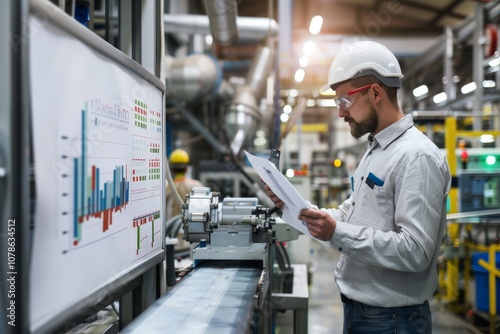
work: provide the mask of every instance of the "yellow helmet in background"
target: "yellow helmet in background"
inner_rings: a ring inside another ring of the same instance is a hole
[[[173,165],[185,165],[189,164],[190,160],[189,154],[184,150],[182,149],[175,149],[170,155],[169,159],[169,163]]]

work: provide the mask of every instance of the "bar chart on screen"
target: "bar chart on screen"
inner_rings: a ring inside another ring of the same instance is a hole
[[[165,147],[163,101],[165,86],[160,79],[121,52],[112,48],[103,40],[66,16],[38,14],[30,16],[30,25],[36,26],[36,38],[30,40],[30,75],[31,107],[33,152],[36,200],[36,207],[33,222],[33,244],[30,275],[29,312],[31,333],[58,332],[63,321],[79,318],[89,309],[123,290],[123,285],[134,277],[138,277],[163,260],[163,226],[165,199],[165,182],[164,175]],[[42,23],[37,17],[51,18]]]
[[[160,247],[160,209],[156,204],[161,197],[161,162],[160,141],[157,134],[148,137],[148,132],[156,132],[154,128],[145,125],[159,122],[154,118],[157,114],[147,110],[147,105],[136,100],[131,108],[115,103],[109,103],[98,98],[85,101],[80,112],[80,128],[70,133],[65,126],[60,126],[58,136],[60,177],[58,186],[61,190],[59,223],[58,227],[63,254],[88,246],[95,247],[96,243],[103,241],[108,238],[124,238],[130,241],[131,263]]]

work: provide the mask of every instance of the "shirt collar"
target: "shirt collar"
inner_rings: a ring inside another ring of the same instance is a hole
[[[396,122],[386,128],[374,136],[375,141],[380,145],[383,150],[389,145],[396,139],[414,125],[414,123],[411,115],[409,113]]]

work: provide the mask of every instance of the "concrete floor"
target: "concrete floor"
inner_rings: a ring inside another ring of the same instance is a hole
[[[343,326],[343,312],[342,303],[340,299],[340,293],[333,279],[333,273],[339,257],[339,253],[323,246],[318,243],[314,242],[310,245],[314,251],[312,256],[313,264],[312,284],[310,284],[309,293],[310,293],[308,319],[308,334],[341,334]],[[431,300],[432,313],[433,317],[433,334],[458,334],[483,333],[472,326],[466,321],[440,306],[435,300]]]

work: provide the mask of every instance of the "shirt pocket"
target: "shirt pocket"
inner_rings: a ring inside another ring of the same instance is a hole
[[[387,221],[392,219],[389,215],[388,204],[389,206],[387,195],[387,189],[385,185],[379,186],[375,185],[373,188],[366,183],[363,183],[359,193],[357,204],[356,202],[354,211],[355,224],[365,226],[372,227],[378,229],[383,230],[386,225]]]

